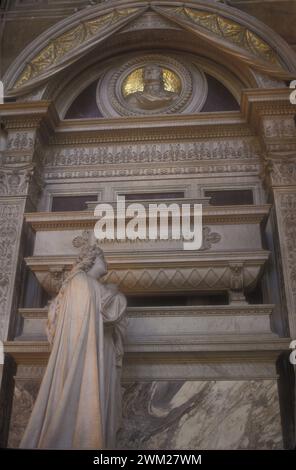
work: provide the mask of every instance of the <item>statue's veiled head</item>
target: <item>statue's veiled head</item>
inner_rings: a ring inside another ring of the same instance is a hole
[[[104,257],[103,251],[97,244],[93,244],[88,246],[83,249],[77,261],[75,268],[87,272],[87,274],[96,279],[103,277],[107,272],[107,263]]]

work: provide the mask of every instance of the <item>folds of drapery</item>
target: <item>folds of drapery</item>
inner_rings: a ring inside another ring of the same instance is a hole
[[[70,276],[59,295],[50,308],[48,331],[53,339],[52,349],[48,363],[32,413],[20,446],[24,448],[89,449],[102,449],[114,446],[116,432],[120,422],[121,410],[120,368],[116,367],[117,351],[123,355],[123,334],[125,321],[123,317],[126,306],[125,298],[119,293],[115,294],[82,271],[78,271]],[[104,335],[104,322],[110,323]]]

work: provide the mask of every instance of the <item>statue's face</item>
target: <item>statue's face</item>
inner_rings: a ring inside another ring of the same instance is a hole
[[[97,257],[94,264],[93,265],[88,272],[88,275],[95,278],[95,279],[99,279],[104,276],[107,272],[108,268],[107,269],[107,264],[104,258],[102,257]]]
[[[162,76],[162,72],[161,68],[155,65],[148,65],[144,68],[143,75],[144,82],[148,83],[151,82],[161,82]]]

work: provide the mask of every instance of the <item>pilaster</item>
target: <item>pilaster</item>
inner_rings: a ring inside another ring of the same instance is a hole
[[[48,111],[49,103],[41,102],[31,106],[14,103],[0,105],[2,136],[1,142],[0,199],[0,263],[1,267],[0,280],[0,340],[5,341],[14,336],[17,323],[17,317],[16,313],[19,299],[21,267],[25,247],[24,218],[25,209],[35,211],[42,186],[41,172],[42,152],[42,135],[46,131],[40,127]],[[5,354],[5,360],[1,368],[1,386],[0,397],[9,395],[7,387],[13,379],[14,366]],[[10,405],[4,400],[0,400],[1,407],[0,414],[5,413],[5,417],[9,416]],[[5,444],[8,425],[1,430],[1,446]]]
[[[296,127],[295,122],[296,106],[290,103],[289,99],[291,90],[287,88],[280,90],[270,90],[248,91],[244,94],[242,108],[245,115],[253,127],[258,129],[258,136],[261,141],[264,168],[262,177],[270,198],[274,205],[277,233],[275,235],[278,240],[280,256],[281,260],[279,264],[282,268],[283,283],[282,288],[284,289],[286,310],[289,333],[292,339],[296,338]],[[294,427],[294,441],[295,433],[296,411],[295,410]],[[288,371],[292,374],[292,365]],[[288,354],[285,359],[288,361]]]

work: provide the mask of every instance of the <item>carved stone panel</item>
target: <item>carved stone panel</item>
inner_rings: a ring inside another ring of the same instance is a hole
[[[6,339],[8,331],[10,317],[10,313],[13,299],[13,293],[15,288],[14,284],[17,267],[18,249],[20,241],[21,230],[23,221],[24,201],[14,201],[2,200],[0,203],[0,218],[1,222],[0,231],[0,263],[1,267],[0,278],[0,338]]]
[[[294,339],[296,335],[296,263],[296,192],[280,190],[275,190],[275,197],[278,221],[279,233],[283,266],[286,292],[289,320],[290,334]]]

